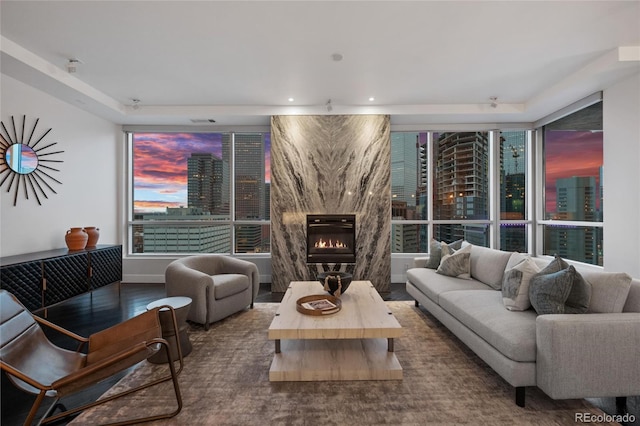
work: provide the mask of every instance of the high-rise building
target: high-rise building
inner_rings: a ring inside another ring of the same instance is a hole
[[[596,188],[595,177],[591,176],[585,177],[575,177],[556,179],[556,214],[560,220],[579,221],[595,221],[597,216],[596,205]],[[593,264],[598,264],[599,250],[598,251],[596,227],[579,227],[567,225],[561,226],[547,227],[545,238],[547,250],[551,254],[557,254],[564,258],[577,259]]]
[[[228,164],[218,157],[213,154],[207,153],[192,153],[190,157],[187,161],[187,189],[188,207],[198,208],[205,212],[213,214],[226,214],[228,211],[228,179],[224,179],[228,174]]]
[[[489,218],[489,174],[488,170],[489,152],[489,137],[487,132],[449,132],[439,134],[433,145],[435,165],[433,187],[434,200],[433,207],[434,219],[451,220],[459,219],[464,220]],[[434,238],[439,240],[452,241],[459,239],[465,239],[473,244],[488,246],[486,226],[482,225],[440,225],[434,227]]]
[[[264,135],[260,133],[250,133],[246,134],[235,134],[235,147],[234,151],[235,159],[235,215],[236,219],[264,219],[265,205],[265,146]]]
[[[391,137],[391,181],[392,201],[403,201],[407,203],[407,209],[410,210],[416,207],[416,192],[418,185],[418,172],[419,162],[416,150],[418,142],[418,133],[406,132],[392,132]]]
[[[247,133],[245,134],[235,134],[234,140],[235,188],[235,220],[252,219],[265,219],[266,202],[265,173],[265,146],[264,133]],[[262,225],[236,225],[235,230],[236,252],[247,253],[264,251]]]

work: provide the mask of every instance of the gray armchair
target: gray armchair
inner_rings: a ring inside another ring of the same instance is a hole
[[[177,296],[184,296],[192,298],[192,303],[187,319],[203,325],[207,331],[210,324],[244,309],[249,306],[253,309],[253,304],[259,290],[259,272],[257,267],[254,263],[225,255],[213,254],[200,254],[177,259],[168,265],[165,272],[165,286],[168,297]]]

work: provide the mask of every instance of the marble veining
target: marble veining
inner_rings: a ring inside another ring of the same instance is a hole
[[[390,130],[389,117],[382,115],[327,115],[323,116],[273,116],[271,124],[272,137],[271,154],[271,210],[272,292],[284,292],[290,281],[314,279],[311,268],[306,264],[306,214],[356,214],[356,263],[351,268],[355,280],[370,280],[380,292],[389,291],[390,277],[390,235],[391,231],[390,210]]]

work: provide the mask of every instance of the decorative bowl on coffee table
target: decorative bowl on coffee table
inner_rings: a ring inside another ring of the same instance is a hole
[[[350,284],[353,278],[351,274],[346,272],[328,271],[318,273],[317,278],[320,283],[324,285],[324,289],[333,296],[338,297],[346,291]]]

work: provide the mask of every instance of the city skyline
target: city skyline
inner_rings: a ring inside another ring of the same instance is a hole
[[[189,157],[193,154],[212,154],[222,159],[222,145],[223,133],[183,133],[135,133],[133,139],[134,207],[134,213],[156,213],[165,212],[167,207],[171,208],[188,206],[188,193],[187,188],[188,172],[187,164]],[[270,183],[270,133],[265,133],[265,182]]]

